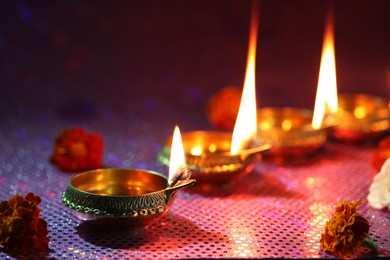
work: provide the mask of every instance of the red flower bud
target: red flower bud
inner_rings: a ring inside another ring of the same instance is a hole
[[[77,171],[91,170],[92,169],[101,168],[102,164],[103,146],[103,141],[100,135],[96,133],[89,133],[81,128],[65,129],[56,140],[52,158],[52,162],[57,165],[63,170],[72,172]]]

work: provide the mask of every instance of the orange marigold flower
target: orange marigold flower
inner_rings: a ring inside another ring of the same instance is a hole
[[[4,246],[5,251],[12,254],[27,254],[34,251],[41,253],[48,252],[49,250],[48,243],[49,241],[46,221],[38,216],[40,211],[38,206],[41,201],[40,197],[36,196],[32,193],[27,193],[24,198],[19,194],[15,195],[7,201],[2,201],[0,204],[0,244]]]
[[[233,130],[238,112],[242,93],[240,89],[236,87],[232,86],[227,86],[215,94],[209,99],[206,110],[209,122],[215,127],[227,130]]]
[[[382,166],[387,159],[390,158],[390,136],[386,137],[380,141],[376,150],[374,151],[371,162],[373,167],[379,172]]]
[[[333,255],[341,258],[347,254],[353,254],[360,246],[361,248],[363,242],[371,243],[372,247],[369,248],[376,249],[372,241],[368,234],[369,230],[369,224],[368,220],[355,210],[361,204],[362,200],[351,202],[346,202],[344,201],[335,207],[335,213],[325,225],[324,233],[321,236],[320,243],[322,248],[325,252],[333,254]],[[367,247],[367,244],[363,245]]]
[[[63,130],[60,136],[55,141],[54,151],[52,157],[52,162],[58,165],[62,169],[68,171],[80,171],[101,168],[102,164],[103,150],[103,141],[100,135],[96,133],[88,133],[83,128],[77,127],[79,128],[67,129]]]

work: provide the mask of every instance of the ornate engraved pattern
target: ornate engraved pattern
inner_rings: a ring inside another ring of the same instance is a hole
[[[90,214],[106,216],[121,216],[130,217],[143,216],[161,213],[167,208],[168,199],[164,191],[155,192],[143,195],[125,196],[105,196],[84,192],[76,189],[72,186],[70,184],[64,193],[63,192],[62,200],[65,205],[72,209]]]

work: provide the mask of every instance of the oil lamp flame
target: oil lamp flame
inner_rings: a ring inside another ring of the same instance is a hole
[[[257,133],[257,117],[256,113],[257,109],[256,102],[255,79],[255,64],[257,40],[258,28],[258,13],[256,1],[253,1],[251,20],[247,65],[246,69],[246,73],[240,105],[233,132],[230,153],[234,155],[241,151],[244,147],[246,143],[255,138]]]
[[[185,157],[183,145],[179,127],[176,124],[173,135],[172,142],[170,157],[169,173],[168,180],[168,185],[169,185],[175,180],[176,176],[182,172],[184,170],[185,166]]]
[[[337,84],[336,81],[336,67],[334,45],[333,18],[333,13],[329,12],[326,23],[325,27],[323,44],[319,76],[313,116],[312,125],[313,129],[319,129],[322,125],[322,124],[326,112],[336,113],[338,109]]]

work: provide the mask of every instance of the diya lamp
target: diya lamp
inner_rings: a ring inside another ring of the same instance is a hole
[[[329,130],[337,124],[336,118],[328,115],[328,111],[334,113],[338,110],[337,101],[337,92],[335,62],[333,33],[332,20],[328,19],[325,30],[318,84],[315,102],[314,111],[287,107],[274,107],[262,108],[258,110],[258,135],[261,140],[271,144],[270,154],[278,156],[296,156],[315,152],[325,143]]]
[[[257,142],[256,104],[255,83],[255,63],[257,39],[258,23],[257,7],[253,6],[252,11],[251,28],[250,33],[246,73],[239,111],[237,116],[233,134],[225,132],[195,131],[183,133],[182,137],[186,161],[186,165],[191,171],[193,177],[198,181],[206,183],[216,182],[219,183],[228,182],[238,177],[248,173],[253,169],[255,161],[261,158],[261,153],[271,147],[267,144],[261,144]],[[158,156],[158,159],[162,164],[169,165],[168,153],[172,138],[168,138]],[[252,3],[256,5],[256,0]]]
[[[312,123],[313,113],[311,110],[286,107],[266,107],[258,110],[258,118],[259,122],[258,127],[258,136],[261,141],[271,144],[271,148],[268,153],[271,157],[277,156],[287,157],[304,155],[316,152],[317,150],[321,148],[326,141],[329,129],[334,126],[332,120],[327,120],[326,123],[317,128],[313,127]]]
[[[320,101],[317,105],[318,98],[328,97],[328,93],[331,95],[327,104],[329,108],[325,112],[327,116],[333,118],[337,125],[332,129],[331,134],[334,138],[344,141],[351,141],[349,142],[361,141],[390,130],[390,118],[389,101],[379,97],[363,94],[342,94],[337,97],[336,74],[334,52],[333,13],[329,11],[325,31],[321,66],[328,66],[331,70],[320,71],[319,85],[317,89],[316,105],[321,106]],[[320,82],[324,83],[320,87]],[[319,121],[314,122],[318,125]],[[328,92],[326,90],[328,87]]]
[[[363,94],[344,94],[339,96],[338,102],[339,104],[339,108],[335,116],[339,121],[339,125],[332,131],[332,136],[336,139],[348,142],[358,142],[373,138],[389,131],[390,129],[390,119],[389,100],[375,96]]]
[[[81,220],[97,220],[115,224],[122,223],[129,226],[142,227],[155,222],[167,213],[173,202],[175,197],[175,193],[180,189],[193,185],[196,181],[190,178],[189,172],[184,166],[184,157],[183,150],[180,139],[180,132],[177,126],[174,132],[171,153],[171,157],[169,171],[169,177],[167,178],[162,174],[156,172],[136,169],[120,169],[116,168],[106,169],[100,169],[84,172],[76,175],[72,177],[62,197],[63,203],[74,211]]]
[[[262,152],[270,148],[270,145],[266,144],[254,146],[254,142],[249,142],[240,149],[236,153],[232,153],[231,149],[234,141],[232,143],[232,134],[225,132],[199,131],[193,131],[182,134],[186,161],[186,165],[190,170],[193,178],[200,182],[204,182],[227,183],[252,171],[255,161],[262,158]],[[168,138],[158,156],[158,160],[164,165],[168,165],[170,161],[167,156],[170,150],[169,145],[171,142],[171,138]]]

